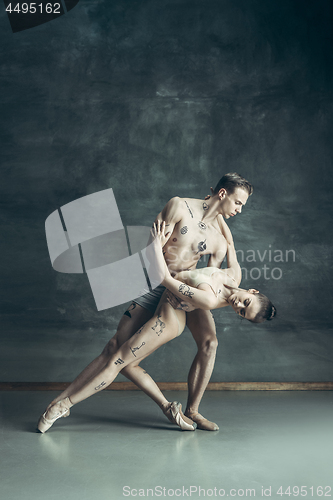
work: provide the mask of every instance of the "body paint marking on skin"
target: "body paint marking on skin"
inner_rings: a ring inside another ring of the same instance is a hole
[[[106,385],[106,381],[105,383],[104,381],[96,387],[95,386],[95,390],[99,390],[100,389],[104,386]]]
[[[118,358],[115,362],[114,364],[116,365],[123,364],[124,364],[124,361],[120,358]]]
[[[130,319],[131,317],[130,311],[133,311],[135,309],[136,305],[135,303],[132,303],[125,312],[124,315],[128,316]]]
[[[187,285],[183,284],[179,286],[179,292],[181,292],[184,296],[188,296],[190,299],[194,295],[194,294],[195,293],[190,291],[190,287]]]
[[[152,328],[158,336],[160,335],[165,327],[165,323],[159,319],[162,317],[159,315],[158,315],[156,323]]]
[[[142,342],[142,344],[140,346],[132,348],[131,346],[130,349],[132,353],[134,356],[135,358],[136,356],[135,352],[145,345],[145,342]]]
[[[193,219],[193,214],[189,206],[185,200],[184,200],[188,209],[191,216]]]
[[[195,253],[198,254],[198,253],[203,251],[206,250],[206,243],[205,245],[206,240],[206,239],[203,241],[199,242],[198,247],[198,252]]]

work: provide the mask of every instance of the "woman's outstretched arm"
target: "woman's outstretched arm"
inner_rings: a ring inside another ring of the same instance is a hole
[[[170,276],[167,276],[162,283],[162,284],[177,297],[188,302],[196,309],[200,309],[209,310],[213,309],[217,307],[218,300],[210,286],[208,284],[205,290],[192,287]]]

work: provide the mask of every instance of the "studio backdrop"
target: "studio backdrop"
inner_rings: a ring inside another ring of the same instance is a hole
[[[257,288],[271,299],[279,312],[274,321],[256,325],[242,320],[229,308],[214,311],[219,347],[212,381],[315,381],[333,381],[332,290],[332,90],[333,86],[332,7],[330,0],[222,0],[218,1],[150,0],[82,0],[63,16],[36,27],[13,33],[6,12],[2,10],[1,99],[1,254],[2,258],[0,379],[4,382],[70,382],[116,332],[117,325],[129,302],[98,311],[87,274],[59,272],[52,268],[45,233],[45,220],[60,207],[89,195],[112,188],[122,227],[149,227],[170,198],[176,196],[203,199],[226,172],[238,172],[253,184],[255,190],[240,215],[228,221],[243,271],[242,288]],[[142,363],[156,381],[184,382],[197,348],[188,329]]]

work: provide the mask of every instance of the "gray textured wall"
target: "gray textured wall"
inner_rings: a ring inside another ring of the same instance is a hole
[[[101,350],[114,331],[125,307],[118,307],[97,313],[87,279],[81,275],[65,275],[54,272],[49,261],[43,224],[48,215],[60,206],[82,196],[110,187],[114,190],[124,225],[149,225],[171,196],[204,197],[224,172],[237,171],[254,183],[255,190],[242,215],[229,222],[237,248],[244,251],[243,268],[261,270],[259,279],[245,279],[242,286],[254,285],[269,296],[279,309],[276,321],[257,326],[242,321],[230,310],[214,311],[220,344],[213,380],[332,381],[331,277],[332,219],[332,6],[329,0],[294,0],[122,1],[81,0],[77,7],[60,19],[13,35],[3,10],[1,14],[1,242],[2,268],[1,303],[2,313],[0,378],[4,381],[68,381]],[[188,330],[145,362],[147,369],[157,380],[184,381],[196,348]],[[250,262],[249,250],[255,251],[255,262]],[[283,261],[273,262],[278,254]]]

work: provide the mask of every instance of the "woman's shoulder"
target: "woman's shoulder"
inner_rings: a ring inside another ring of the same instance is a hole
[[[232,275],[232,270],[230,269],[217,269],[217,270],[222,278],[223,278],[223,283],[229,286],[236,287],[234,286],[238,286],[238,282],[237,281]]]

